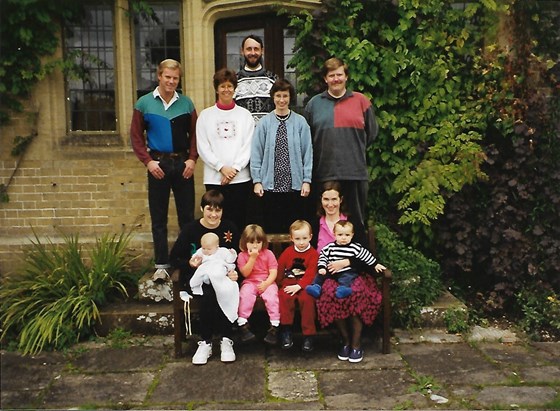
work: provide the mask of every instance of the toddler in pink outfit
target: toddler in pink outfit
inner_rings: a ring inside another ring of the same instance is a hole
[[[241,333],[241,340],[245,342],[254,339],[255,335],[250,331],[248,320],[253,310],[256,299],[259,295],[263,300],[270,320],[271,326],[264,340],[267,344],[277,344],[277,331],[280,321],[278,289],[276,282],[278,263],[275,256],[268,248],[268,240],[263,228],[255,224],[251,224],[246,227],[241,236],[237,264],[240,272],[244,279],[241,286],[238,315],[238,323]]]

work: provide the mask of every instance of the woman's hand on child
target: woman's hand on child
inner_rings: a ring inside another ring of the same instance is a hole
[[[237,281],[238,279],[238,273],[234,270],[232,270],[228,272],[227,275],[228,278],[233,281]]]
[[[291,285],[284,287],[284,292],[285,292],[291,296],[295,295],[297,293],[302,289],[300,285],[294,284],[296,285]]]
[[[342,269],[350,265],[350,263],[348,259],[343,259],[341,260],[334,261],[330,263],[329,263],[327,267],[330,273],[336,273]]]
[[[190,266],[194,268],[197,268],[202,262],[202,257],[198,256],[193,256],[189,261]]]

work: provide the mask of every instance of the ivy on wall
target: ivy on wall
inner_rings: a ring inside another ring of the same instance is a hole
[[[372,99],[380,126],[380,134],[369,152],[371,188],[370,204],[377,218],[390,216],[403,225],[408,225],[418,243],[422,233],[430,235],[430,224],[443,214],[448,193],[458,192],[465,186],[486,177],[480,167],[486,157],[480,144],[486,124],[488,112],[484,98],[478,92],[482,79],[477,70],[481,56],[481,45],[484,32],[483,17],[486,10],[497,12],[499,6],[492,0],[469,3],[465,10],[453,9],[450,1],[440,0],[361,1],[355,0],[324,0],[322,9],[312,13],[307,12],[292,18],[292,24],[298,31],[295,57],[291,62],[302,76],[299,82],[311,96],[319,91],[324,83],[317,73],[323,62],[329,56],[341,57],[349,66],[349,88],[362,92]]]

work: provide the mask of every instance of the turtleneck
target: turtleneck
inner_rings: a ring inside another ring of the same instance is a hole
[[[234,108],[236,104],[235,101],[233,101],[229,104],[224,104],[219,102],[219,101],[215,103],[217,104],[216,105],[219,109],[224,110],[230,110]]]

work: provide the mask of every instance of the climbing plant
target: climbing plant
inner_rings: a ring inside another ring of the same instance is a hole
[[[78,21],[84,16],[85,2],[72,0],[1,0],[0,5],[0,71],[0,126],[7,124],[13,112],[22,110],[25,101],[30,95],[36,84],[55,69],[59,68],[68,73],[78,75],[84,71],[74,64],[73,56],[67,56],[68,59],[56,57],[55,53],[60,46],[60,31],[63,23]],[[128,0],[129,11],[132,15],[144,18],[154,18],[154,11],[146,0]]]
[[[487,124],[488,110],[485,99],[478,91],[484,79],[479,71],[483,36],[489,24],[484,16],[486,11],[497,12],[499,8],[495,1],[469,2],[464,10],[454,9],[450,0],[408,0],[392,1],[324,0],[320,10],[299,14],[292,19],[292,25],[298,33],[295,55],[291,63],[302,74],[299,83],[309,96],[321,90],[324,83],[318,74],[322,63],[328,56],[339,56],[349,65],[349,88],[365,93],[373,102],[380,126],[379,136],[369,151],[371,188],[370,207],[379,219],[390,219],[408,227],[411,238],[418,243],[431,233],[430,224],[443,214],[448,195],[486,177],[481,168],[485,155],[480,143]]]

